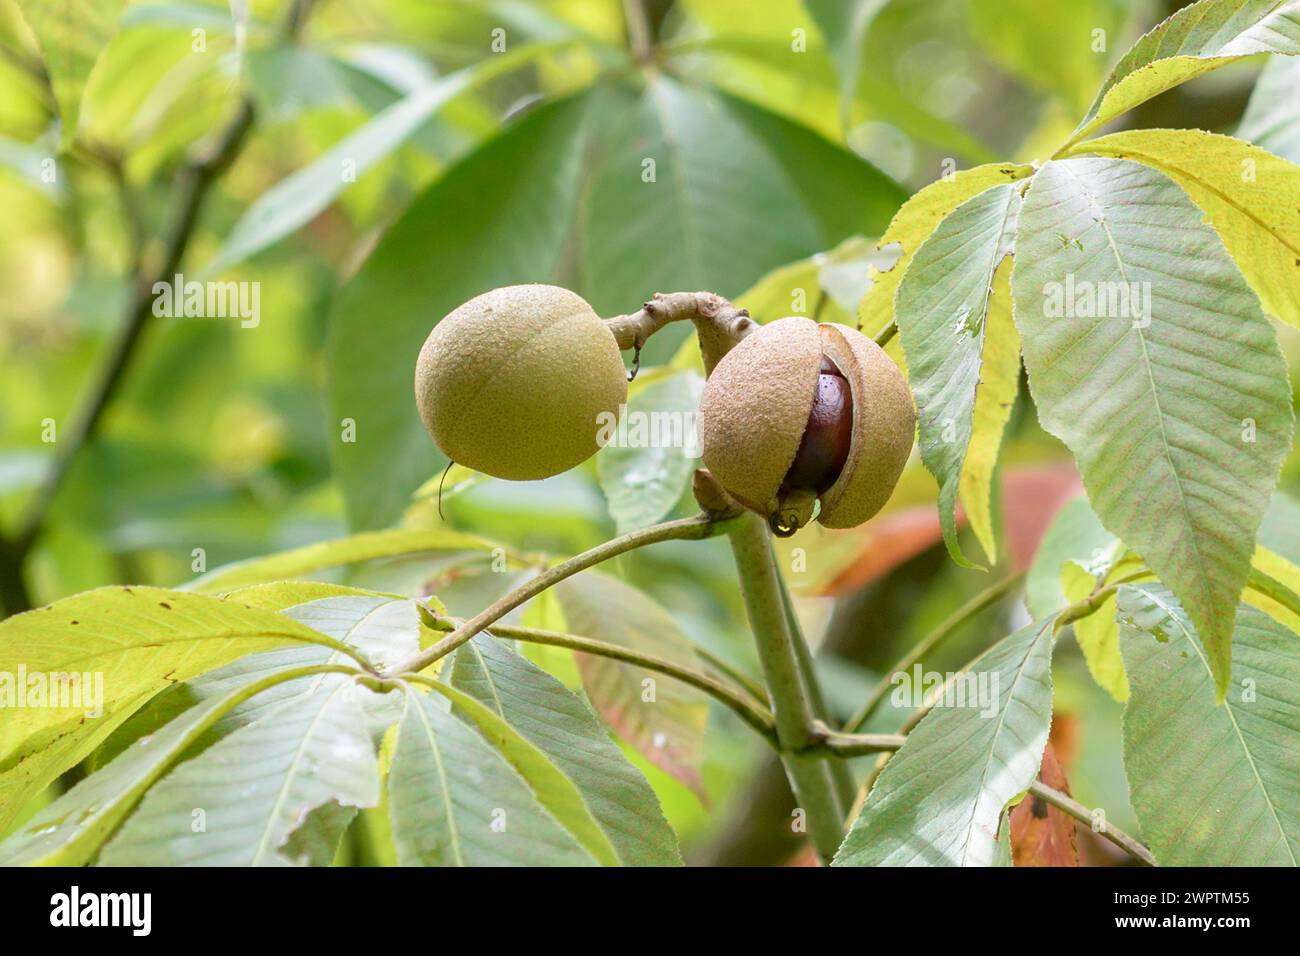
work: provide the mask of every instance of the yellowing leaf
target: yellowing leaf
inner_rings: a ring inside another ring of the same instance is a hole
[[[1252,569],[1265,575],[1272,581],[1290,591],[1293,595],[1300,594],[1300,568],[1272,550],[1258,545],[1252,559]],[[1285,603],[1253,587],[1248,587],[1243,594],[1243,601],[1262,610],[1300,636],[1300,615]]]
[[[1183,8],[1139,39],[1114,68],[1071,140],[1076,143],[1091,132],[1138,105],[1178,85],[1240,58],[1262,53],[1300,54],[1300,0],[1203,0]]]
[[[83,758],[136,709],[161,689],[226,664],[246,654],[297,643],[315,643],[340,648],[339,642],[287,617],[226,600],[154,588],[113,588],[91,591],[0,622],[0,675],[44,676],[47,686],[59,675],[78,675],[85,686],[101,682],[102,700],[87,702],[85,698],[62,693],[57,705],[5,708],[0,725],[0,831],[31,797],[63,771]]]
[[[1006,183],[992,187],[967,201],[942,220],[918,250],[898,289],[894,313],[909,368],[908,377],[917,408],[920,450],[924,464],[940,484],[938,507],[945,543],[951,556],[960,565],[971,567],[958,544],[955,510],[964,458],[973,432],[973,419],[987,325],[997,270],[1012,250],[1021,201],[1016,184]]]
[[[1129,689],[1119,646],[1119,629],[1115,618],[1116,602],[1113,594],[1092,614],[1073,622],[1073,633],[1082,651],[1089,671],[1097,683],[1118,702],[1123,703],[1128,699]],[[1062,588],[1068,601],[1076,602],[1089,596],[1098,585],[1097,574],[1074,561],[1068,561],[1061,568]]]
[[[976,389],[971,435],[959,482],[959,497],[965,509],[972,530],[991,564],[997,562],[997,537],[994,529],[991,503],[993,480],[1003,433],[1018,391],[1020,363],[1020,339],[1014,323],[1010,285],[1011,259],[1003,261],[995,276],[987,320],[979,384]]]
[[[1300,238],[1300,167],[1237,138],[1193,130],[1136,130],[1122,132],[1084,143],[1074,150],[1142,162],[1165,173],[1177,182],[1203,211],[1269,314],[1293,326],[1300,327]]]
[[[969,199],[994,186],[1027,178],[1035,172],[1032,166],[1008,163],[984,165],[961,171],[932,183],[911,197],[900,209],[879,241],[878,248],[899,244],[901,253],[893,268],[886,271],[873,270],[871,287],[859,306],[858,326],[865,334],[875,336],[894,320],[894,302],[897,290],[918,248],[946,216]]]

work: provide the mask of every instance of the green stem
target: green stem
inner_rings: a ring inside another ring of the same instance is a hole
[[[463,623],[441,640],[394,668],[393,673],[418,672],[450,653],[493,624],[512,610],[565,579],[604,561],[645,545],[672,540],[699,540],[712,537],[726,530],[728,522],[715,520],[706,515],[666,522],[636,530],[615,538],[565,561],[527,581],[472,618]]]
[[[822,731],[820,747],[839,757],[849,757],[891,752],[900,748],[907,737],[896,734],[852,734],[827,729]]]
[[[1086,825],[1137,860],[1149,866],[1158,866],[1157,860],[1146,846],[1123,831],[1105,822],[1098,827],[1090,810],[1066,794],[1051,787],[1036,779],[1029,788],[1031,793]]]
[[[842,839],[845,810],[840,801],[831,769],[823,756],[808,752],[818,745],[817,717],[788,623],[778,572],[772,557],[767,528],[761,517],[748,513],[735,520],[728,532],[751,628],[754,635],[773,707],[779,748],[798,806],[804,811],[812,844],[822,860],[831,860]]]
[[[708,693],[732,710],[771,743],[776,744],[773,718],[766,708],[741,691],[710,675],[696,671],[665,658],[637,651],[630,648],[578,635],[526,627],[498,624],[491,629],[497,637],[542,645],[561,647],[605,657],[661,673]],[[453,632],[458,625],[452,618],[430,613],[425,619],[433,628]]]
[[[777,578],[785,611],[787,624],[805,685],[808,691],[814,714],[819,722],[829,720],[829,714],[816,673],[814,658],[805,637],[795,609],[793,599],[783,576],[778,573]],[[854,798],[856,788],[851,767],[845,761],[828,761],[827,766],[841,807],[850,806]],[[769,550],[775,565],[776,555],[769,537]]]
[[[887,695],[896,675],[907,672],[910,668],[955,632],[970,619],[998,601],[1024,580],[1025,575],[1020,573],[1001,580],[973,597],[942,622],[938,627],[914,646],[911,651],[896,663],[874,688],[871,694],[859,709],[842,728],[845,733],[854,733],[867,722]]]

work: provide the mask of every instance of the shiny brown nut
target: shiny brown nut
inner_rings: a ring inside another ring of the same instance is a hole
[[[857,526],[879,511],[890,496],[912,449],[916,418],[908,385],[897,367],[874,341],[846,326],[787,317],[770,323],[741,341],[718,364],[706,384],[699,411],[704,463],[722,486],[738,502],[766,517],[776,534],[791,534],[811,520],[816,502],[822,503],[818,521],[831,529]]]

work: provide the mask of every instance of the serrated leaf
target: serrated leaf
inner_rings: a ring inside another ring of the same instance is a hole
[[[704,731],[708,720],[708,697],[700,691],[658,674],[597,655],[577,654],[584,688],[597,711],[619,736],[651,762],[691,788],[703,800],[708,800],[702,779]],[[588,571],[562,581],[554,590],[569,632],[644,651],[698,668],[699,663],[692,644],[665,609],[641,591],[601,572]]]
[[[40,812],[0,846],[0,865],[44,865],[77,866],[87,862],[122,819],[131,811],[143,793],[230,710],[283,678],[276,674],[254,681],[247,681],[231,690],[210,696],[152,734],[141,737],[104,768],[91,774]]]
[[[387,531],[365,532],[218,567],[189,583],[184,589],[205,593],[220,593],[255,584],[296,578],[326,569],[373,560],[418,554],[452,554],[473,551],[492,551],[493,543],[477,536],[445,529],[427,530],[392,529]]]
[[[1039,769],[1051,722],[1052,694],[1050,671],[1054,620],[1048,619],[1015,631],[973,662],[959,679],[966,688],[965,706],[945,706],[942,701],[923,718],[881,774],[835,858],[834,866],[987,866],[995,864],[999,823],[1008,804],[1031,785]]]
[[[648,386],[630,397],[613,441],[602,449],[597,458],[597,475],[619,534],[655,523],[665,517],[682,498],[699,458],[699,441],[695,429],[695,415],[703,388],[703,379],[695,372],[680,372]]]
[[[1075,141],[1158,94],[1243,57],[1263,53],[1300,54],[1300,0],[1200,0],[1176,12],[1138,40],[1113,69],[1075,133]]]
[[[984,165],[957,172],[932,183],[912,196],[896,214],[877,244],[880,249],[899,246],[899,256],[891,269],[872,272],[872,285],[858,308],[859,328],[867,335],[877,335],[894,320],[896,293],[918,249],[945,217],[962,204],[993,187],[1027,178],[1035,173],[1032,166],[1006,163]]]
[[[366,654],[391,664],[410,657],[419,649],[420,618],[414,602],[377,595],[359,594],[337,586],[322,586],[335,593],[320,596],[318,587],[291,586],[292,590],[261,587],[238,591],[241,602],[278,611]],[[162,691],[130,717],[90,756],[91,768],[102,766],[140,737],[154,733],[191,708],[227,696],[245,686],[285,670],[313,665],[348,663],[350,659],[337,650],[311,645],[282,648],[250,655]],[[288,699],[341,679],[338,675],[326,674],[277,685],[234,707],[192,744],[192,752],[201,750],[232,731],[255,720]],[[362,695],[368,711],[382,696],[366,690]],[[312,596],[295,606],[295,599]]]
[[[27,707],[9,710],[0,725],[0,831],[28,799],[61,773],[91,752],[126,718],[162,689],[228,663],[246,654],[282,646],[318,643],[338,646],[332,639],[283,616],[209,597],[147,587],[114,587],[87,592],[0,622],[0,673],[102,675],[102,716],[87,718],[88,707]]]
[[[1144,837],[1160,863],[1167,866],[1236,866],[1296,865],[1300,850],[1300,752],[1294,744],[1300,731],[1300,640],[1260,611],[1244,606],[1236,617],[1234,684],[1223,705],[1216,705],[1216,674],[1194,635],[1188,616],[1167,588],[1152,584],[1122,587],[1119,598],[1122,649],[1133,692],[1124,714],[1124,762],[1133,804]]]
[[[640,771],[630,764],[586,704],[560,682],[485,633],[458,650],[450,682],[496,712],[516,730],[543,751],[578,788],[625,866],[679,866],[682,862],[675,835],[665,819],[654,792]]]
[[[1010,284],[1011,261],[1004,259],[995,276],[988,315],[971,423],[971,436],[961,468],[958,493],[971,527],[990,564],[997,563],[997,534],[994,524],[992,502],[995,476],[1003,434],[1017,396],[1020,376],[1020,342],[1013,318]]]
[[[1014,183],[992,187],[965,202],[943,219],[916,252],[898,289],[895,316],[907,361],[910,382],[918,410],[919,442],[923,462],[939,483],[939,516],[949,553],[959,565],[971,567],[958,544],[955,511],[962,467],[971,436],[987,321],[995,291],[994,278],[1000,264],[1012,252],[1021,199]]]
[[[1041,424],[1074,452],[1092,505],[1107,528],[1124,540],[1184,601],[1213,662],[1222,692],[1230,678],[1232,621],[1249,568],[1254,539],[1291,439],[1290,388],[1272,327],[1219,240],[1183,191],[1163,174],[1134,162],[1107,159],[1073,159],[1046,163],[1035,178],[1022,209],[1012,287],[1025,364]]]
[[[483,738],[435,704],[428,696],[408,691],[403,716],[399,724],[389,779],[390,822],[399,862],[405,866],[569,866],[592,865],[595,861],[542,807],[522,777]]]
[[[283,854],[285,844],[313,810],[332,802],[357,808],[375,806],[379,799],[379,769],[356,684],[346,680],[323,685],[312,693],[287,700],[261,718],[237,730],[170,773],[154,786],[100,856],[101,866],[186,865],[229,866],[266,865],[285,866],[300,862]]]
[[[77,129],[82,93],[103,49],[116,31],[125,0],[19,0],[18,5],[26,21],[39,41],[60,113],[60,143],[64,148],[72,141]]]
[[[458,305],[489,289],[516,283],[553,281],[559,267],[576,200],[581,151],[575,147],[588,102],[580,95],[539,107],[456,164],[412,202],[401,218],[392,226],[356,276],[340,292],[332,318],[329,363],[333,421],[354,420],[357,441],[333,443],[335,467],[354,527],[372,528],[393,522],[407,505],[411,492],[446,463],[419,420],[406,371],[413,361],[433,325]],[[384,303],[382,325],[376,326],[374,305]]]
[[[1138,161],[1161,171],[1178,183],[1204,212],[1268,314],[1300,328],[1300,297],[1295,294],[1300,282],[1300,167],[1239,139],[1195,130],[1135,130],[1114,134],[1082,144],[1077,151]]]
[[[1300,86],[1300,58],[1287,56],[1272,57],[1257,80],[1244,116],[1237,130],[1236,135],[1294,163],[1300,163],[1300,100],[1294,93]]]

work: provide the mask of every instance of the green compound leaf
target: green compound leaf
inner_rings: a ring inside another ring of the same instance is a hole
[[[360,699],[361,689],[349,680],[320,685],[313,693],[292,698],[254,722],[234,732],[166,776],[154,786],[101,855],[101,865],[147,866],[194,865],[218,866],[285,865],[310,862],[308,858],[285,855],[285,845],[313,811],[332,802],[348,807],[373,807],[379,802],[379,766]]]
[[[0,622],[0,675],[43,675],[78,674],[89,687],[102,678],[103,700],[99,715],[87,717],[95,708],[76,698],[61,697],[59,703],[8,709],[0,723],[0,831],[32,796],[99,745],[127,718],[162,689],[232,662],[245,654],[287,646],[322,644],[338,649],[340,642],[279,614],[205,596],[145,587],[95,589]]]
[[[675,834],[665,819],[653,790],[642,774],[625,757],[588,706],[559,681],[485,633],[457,651],[451,683],[496,712],[517,731],[543,751],[580,790],[589,808],[625,866],[678,866],[682,863]]]
[[[881,774],[832,864],[837,866],[995,866],[999,855],[996,835],[1005,807],[1029,787],[1039,770],[1052,716],[1051,661],[1054,619],[1033,623],[1003,639],[960,674],[951,694],[923,718]]]
[[[407,692],[405,710],[398,727],[389,780],[390,823],[399,861],[404,866],[491,866],[495,865],[562,866],[594,865],[594,859],[543,808],[526,782],[492,746],[472,729],[445,711],[436,697],[412,692]]]
[[[1233,685],[1223,704],[1216,704],[1216,676],[1193,631],[1188,616],[1167,588],[1153,584],[1122,587],[1118,601],[1122,651],[1132,690],[1124,715],[1124,761],[1133,804],[1144,836],[1161,865],[1172,866],[1295,866],[1300,858],[1300,751],[1300,638],[1257,609],[1242,606],[1237,618]]]
[[[1292,437],[1291,391],[1272,327],[1220,241],[1186,193],[1161,173],[1134,162],[1104,159],[1075,159],[1044,164],[1022,206],[1012,286],[1025,363],[1041,424],[1075,453],[1092,506],[1106,527],[1129,545],[1184,602],[1207,650],[1223,693],[1230,677],[1232,624],[1249,568],[1255,537]]]
[[[940,484],[939,511],[945,542],[955,562],[971,568],[958,543],[955,511],[962,468],[970,442],[987,325],[995,292],[994,277],[1001,262],[1012,252],[1021,199],[1017,186],[1010,183],[987,189],[948,214],[916,252],[899,287],[894,309],[918,410],[921,455],[926,466]]]
[[[86,863],[147,790],[158,779],[226,713],[283,678],[272,675],[208,697],[154,733],[141,737],[103,769],[91,774],[45,808],[0,847],[0,865],[45,865],[76,866]]]
[[[1138,40],[1114,68],[1073,136],[1073,143],[1134,107],[1182,83],[1241,58],[1261,53],[1300,54],[1300,0],[1202,0],[1183,8]]]

